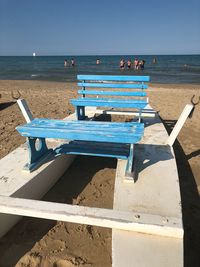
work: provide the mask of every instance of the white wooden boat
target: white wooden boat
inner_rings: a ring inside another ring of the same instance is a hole
[[[26,163],[27,157],[24,147],[18,148],[0,161],[0,167],[1,171],[0,180],[1,185],[0,190],[0,236],[4,235],[20,218],[12,214],[67,221],[112,228],[112,259],[114,267],[150,266],[183,266],[183,232],[180,194],[178,173],[174,154],[172,146],[167,145],[166,141],[168,137],[166,130],[157,115],[153,118],[145,118],[146,124],[145,135],[142,142],[136,147],[135,174],[137,178],[136,182],[124,178],[125,160],[119,160],[117,165],[114,195],[114,203],[113,210],[74,206],[64,204],[36,201],[46,193],[66,170],[72,161],[74,156],[63,156],[45,163],[37,170],[32,173],[22,173],[22,166]],[[173,134],[168,141],[168,144],[177,136]],[[89,111],[91,118],[95,113],[95,109]],[[152,108],[148,105],[148,110]],[[180,122],[183,123],[183,117]],[[38,181],[40,185],[38,188]]]

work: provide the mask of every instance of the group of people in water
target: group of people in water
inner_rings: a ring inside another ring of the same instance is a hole
[[[123,59],[120,60],[119,65],[120,69],[124,69],[127,68],[129,69],[134,68],[135,70],[144,69],[145,61],[144,59],[140,60],[137,58],[136,57],[134,61],[131,61],[131,59],[128,59],[127,62]]]
[[[123,59],[120,60],[119,65],[120,69],[124,70],[124,69],[128,68],[126,69],[132,69],[132,68],[136,70],[143,69],[144,69],[145,64],[145,60],[144,59],[140,60],[137,58],[135,58],[134,61],[131,61],[131,59],[128,59],[127,62]],[[69,60],[65,59],[64,62],[64,67],[68,67],[69,66],[74,67],[75,65],[75,61],[73,57],[71,60]],[[100,59],[97,59],[96,62],[97,66],[98,65],[101,63]],[[157,62],[156,58],[153,58],[153,64],[156,64]]]
[[[75,60],[72,58],[69,62],[66,58],[64,61],[64,67],[70,66],[74,67],[75,65]]]

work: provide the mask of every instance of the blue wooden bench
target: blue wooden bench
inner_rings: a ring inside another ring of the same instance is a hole
[[[71,102],[75,107],[78,121],[85,119],[85,107],[90,106],[98,107],[119,108],[133,108],[139,110],[139,122],[141,117],[141,111],[148,103],[144,90],[148,88],[147,84],[144,82],[149,82],[150,78],[149,76],[115,76],[93,75],[78,75],[77,79],[82,82],[78,82],[78,86],[80,86],[82,90],[78,90],[78,94],[83,95],[77,99],[71,99],[70,103]],[[88,95],[92,95],[94,97],[85,97]],[[130,98],[121,98],[122,97],[128,97]],[[116,89],[111,91],[110,89]]]
[[[24,125],[16,127],[16,128],[21,135],[27,137],[27,142],[29,150],[29,160],[25,168],[31,171],[37,168],[48,154],[53,152],[55,155],[66,154],[88,155],[113,157],[127,160],[126,176],[132,176],[134,150],[133,152],[134,144],[138,142],[142,138],[144,131],[144,124],[136,122],[124,123],[119,122],[117,123],[81,120],[79,121],[69,121],[46,119],[33,119],[32,121]],[[67,142],[53,150],[48,148],[45,139],[50,138],[65,139]]]

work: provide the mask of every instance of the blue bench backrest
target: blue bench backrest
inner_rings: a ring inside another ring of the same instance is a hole
[[[150,76],[132,76],[126,75],[121,76],[109,75],[77,75],[77,79],[80,80],[100,81],[105,81],[103,80],[110,81],[122,81],[143,82],[149,82],[150,80]]]
[[[144,97],[146,96],[146,92],[142,92],[143,90],[148,88],[148,86],[144,83],[150,81],[150,77],[148,76],[119,76],[99,75],[79,75],[78,74],[77,79],[82,82],[78,82],[78,86],[82,87],[82,89],[78,90],[78,94],[82,94],[83,98],[86,95],[101,95],[122,96],[135,96]],[[122,90],[118,91],[98,90],[86,90],[86,88],[98,88],[109,89],[107,88],[114,89],[136,89],[140,91],[126,91]]]

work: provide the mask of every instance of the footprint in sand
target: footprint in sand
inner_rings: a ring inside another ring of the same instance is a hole
[[[59,260],[55,262],[53,266],[56,267],[74,267],[75,265],[70,262],[71,261],[65,260]]]

